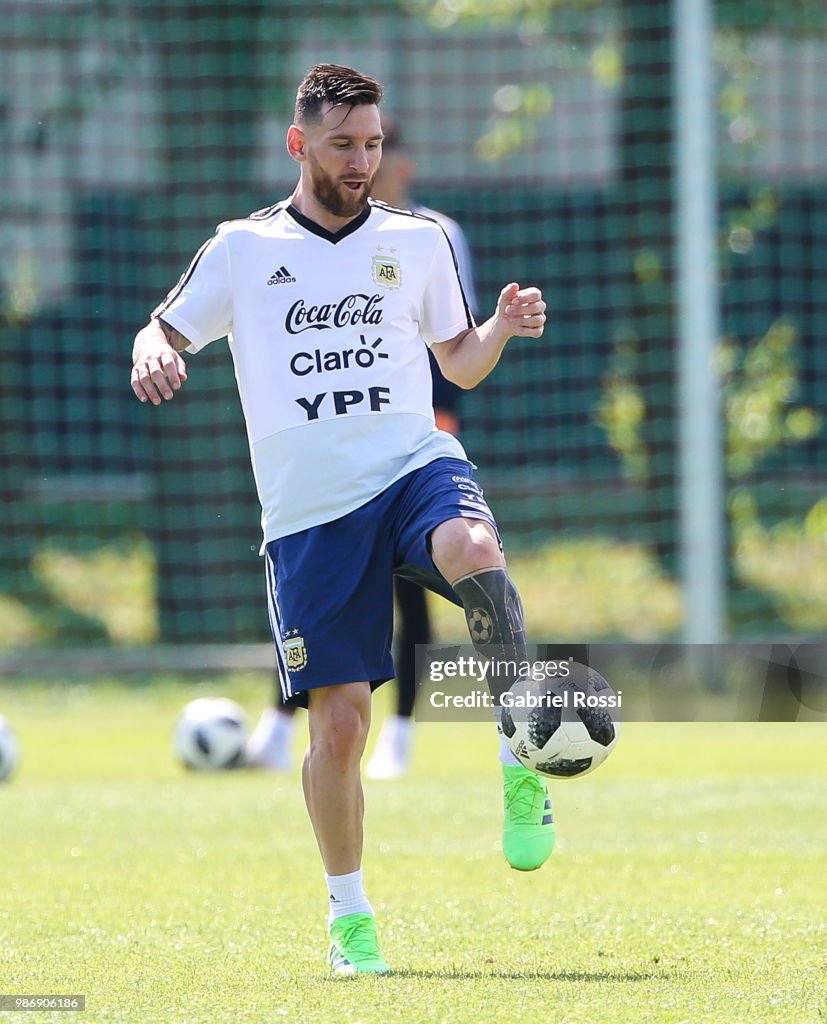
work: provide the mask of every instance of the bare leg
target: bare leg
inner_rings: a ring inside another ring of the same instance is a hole
[[[362,855],[364,804],[360,773],[360,763],[370,724],[370,686],[366,681],[311,690],[309,696],[309,725],[310,743],[303,763],[302,778],[306,802],[326,872],[330,875],[342,875],[359,870]]]

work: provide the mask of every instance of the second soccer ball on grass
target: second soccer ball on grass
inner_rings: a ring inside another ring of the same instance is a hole
[[[173,749],[178,759],[188,768],[200,771],[214,771],[238,767],[242,762],[248,735],[246,715],[240,705],[230,699],[219,697],[202,697],[192,701],[183,709],[176,723],[173,734]]]
[[[17,764],[19,753],[19,746],[15,735],[5,718],[0,715],[0,783],[8,778],[14,770]]]

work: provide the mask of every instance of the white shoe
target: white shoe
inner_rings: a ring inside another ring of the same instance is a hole
[[[398,778],[407,772],[410,753],[413,723],[411,719],[393,715],[385,719],[373,753],[365,769],[366,777],[373,780],[389,780]]]
[[[245,751],[245,763],[247,767],[277,772],[288,772],[292,766],[292,756],[291,745],[293,726],[292,716],[281,713],[275,708],[266,708],[248,740]]]

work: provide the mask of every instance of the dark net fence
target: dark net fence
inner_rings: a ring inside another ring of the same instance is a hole
[[[417,163],[416,199],[457,218],[471,243],[481,315],[488,315],[505,281],[542,285],[552,310],[544,342],[514,341],[493,376],[462,400],[463,437],[516,560],[570,554],[573,586],[589,604],[630,601],[620,566],[633,550],[632,575],[647,573],[677,594],[680,585],[676,280],[674,30],[670,3],[462,2],[103,3],[0,0],[4,58],[0,66],[1,271],[0,276],[0,647],[267,640],[257,505],[231,362],[224,342],[191,359],[187,389],[163,409],[140,407],[128,387],[131,338],[218,222],[249,213],[290,193],[296,172],[283,147],[296,83],[320,59],[350,64],[378,76]],[[827,42],[820,5],[718,3],[716,48],[722,336],[720,351],[727,480],[727,585],[730,632],[820,632],[827,627],[827,509],[822,408],[827,368],[827,127]],[[641,608],[637,633],[662,636],[680,627]],[[543,611],[552,630],[560,594],[550,577]],[[588,581],[587,551],[599,550],[597,578]],[[602,633],[618,632],[609,615]]]

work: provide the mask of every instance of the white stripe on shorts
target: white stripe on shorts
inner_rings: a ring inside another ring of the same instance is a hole
[[[274,563],[269,553],[265,549],[265,563],[267,586],[268,612],[276,653],[279,681],[283,698],[286,702],[292,695],[292,689],[289,676],[284,660],[282,646],[282,637],[280,625],[280,618],[276,593],[276,576]]]

